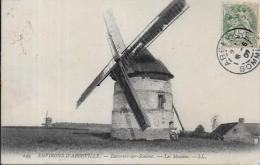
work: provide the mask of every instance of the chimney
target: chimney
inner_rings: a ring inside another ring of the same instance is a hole
[[[243,118],[239,118],[238,123],[244,123],[245,119]]]

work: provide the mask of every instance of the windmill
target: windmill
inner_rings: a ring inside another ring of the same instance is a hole
[[[173,0],[162,12],[157,15],[131,43],[127,47],[124,43],[111,11],[109,11],[104,14],[104,18],[107,30],[109,43],[113,57],[105,67],[92,82],[77,101],[77,108],[85,100],[96,87],[100,85],[105,78],[109,75],[115,80],[112,119],[112,123],[111,136],[122,139],[169,139],[169,124],[173,119],[173,110],[175,111],[172,102],[172,96],[170,80],[173,76],[167,69],[160,60],[154,58],[147,48],[164,30],[170,26],[172,22],[178,18],[188,7],[185,0]]]
[[[52,125],[52,118],[48,116],[48,111],[46,111],[45,123],[42,123],[42,126],[47,127],[51,127]]]

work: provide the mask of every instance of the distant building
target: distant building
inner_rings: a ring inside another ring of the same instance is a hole
[[[238,122],[228,123],[222,124],[215,129],[211,134],[215,136],[218,139],[231,142],[240,142],[254,144],[259,144],[260,142],[260,123],[246,123],[244,122],[244,118],[239,118],[239,120]]]
[[[52,118],[50,117],[48,117],[48,112],[46,112],[45,123],[43,123],[41,124],[45,127],[52,127]]]

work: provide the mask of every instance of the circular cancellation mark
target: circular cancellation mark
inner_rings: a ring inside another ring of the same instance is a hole
[[[257,47],[257,45],[258,37],[252,31],[245,28],[236,28],[229,30],[222,35],[218,43],[217,48],[217,55],[219,62],[224,69],[232,73],[237,74],[244,74],[253,71],[259,65],[260,61],[260,47]]]

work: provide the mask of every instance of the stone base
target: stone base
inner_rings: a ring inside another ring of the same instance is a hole
[[[143,139],[146,140],[150,140],[163,139],[170,140],[169,131],[170,130],[166,128],[162,129],[154,129],[148,128],[144,131],[141,130],[136,128],[120,128],[114,129],[112,128],[111,132],[111,136],[118,139],[127,140],[139,140]]]

